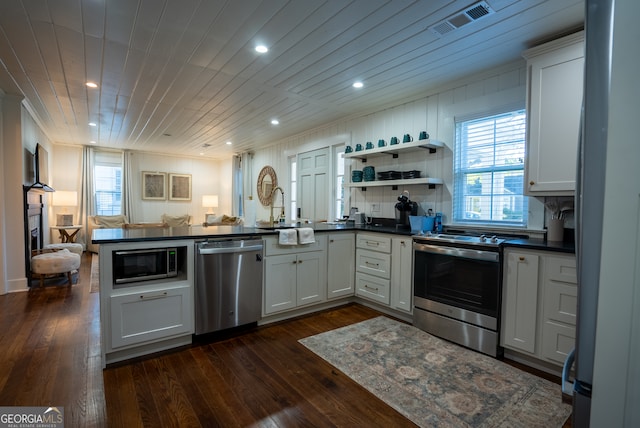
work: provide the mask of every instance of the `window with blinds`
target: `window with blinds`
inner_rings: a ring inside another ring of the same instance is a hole
[[[471,120],[456,121],[456,138],[454,156],[454,182],[453,223],[470,223],[525,227],[527,223],[527,198],[523,194],[526,121],[525,109]]]
[[[95,213],[98,215],[118,215],[122,213],[122,154],[117,152],[96,151],[94,159],[94,187]]]

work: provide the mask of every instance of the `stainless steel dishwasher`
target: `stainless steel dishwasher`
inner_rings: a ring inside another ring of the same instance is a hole
[[[263,243],[261,239],[249,239],[247,240],[219,240],[196,243],[196,260],[195,331],[196,335],[257,322],[261,315],[263,266]]]

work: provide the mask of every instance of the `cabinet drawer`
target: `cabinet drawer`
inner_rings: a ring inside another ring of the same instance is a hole
[[[544,311],[545,319],[549,319],[561,322],[566,323],[572,326],[576,326],[577,298],[577,286],[573,284],[553,281],[549,281],[545,284]]]
[[[390,282],[389,280],[361,273],[356,273],[356,295],[388,305],[390,304]]]
[[[315,242],[310,244],[292,245],[280,245],[278,236],[268,236],[264,238],[264,256],[279,255],[297,253],[315,251],[326,249],[326,236],[322,235],[314,234],[315,238]]]
[[[365,273],[387,279],[390,279],[390,268],[391,258],[389,254],[379,253],[379,252],[357,249],[356,254],[356,270],[359,272]]]
[[[391,237],[382,236],[377,234],[358,233],[356,243],[357,248],[365,249],[387,253],[391,252]]]
[[[566,257],[555,256],[551,257],[548,257],[546,261],[546,266],[547,278],[554,281],[567,282],[565,283],[577,284],[577,274],[575,257]]]
[[[114,296],[110,298],[111,332],[111,348],[118,348],[166,338],[178,335],[193,333],[193,320],[191,290],[189,286]]]
[[[543,357],[558,363],[563,364],[568,354],[575,346],[575,328],[550,321],[548,321],[543,325],[542,340],[542,346],[541,353]]]

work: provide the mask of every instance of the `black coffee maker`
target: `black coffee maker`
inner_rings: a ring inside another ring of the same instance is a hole
[[[398,198],[398,201],[395,205],[395,217],[397,225],[403,225],[410,226],[410,221],[409,216],[413,215],[413,216],[417,215],[417,210],[418,206],[416,202],[411,201],[409,198],[409,192],[405,190]]]

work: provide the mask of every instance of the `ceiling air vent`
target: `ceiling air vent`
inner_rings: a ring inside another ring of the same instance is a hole
[[[482,1],[472,5],[461,11],[445,19],[428,28],[436,35],[441,36],[477,20],[494,12],[486,2]]]

